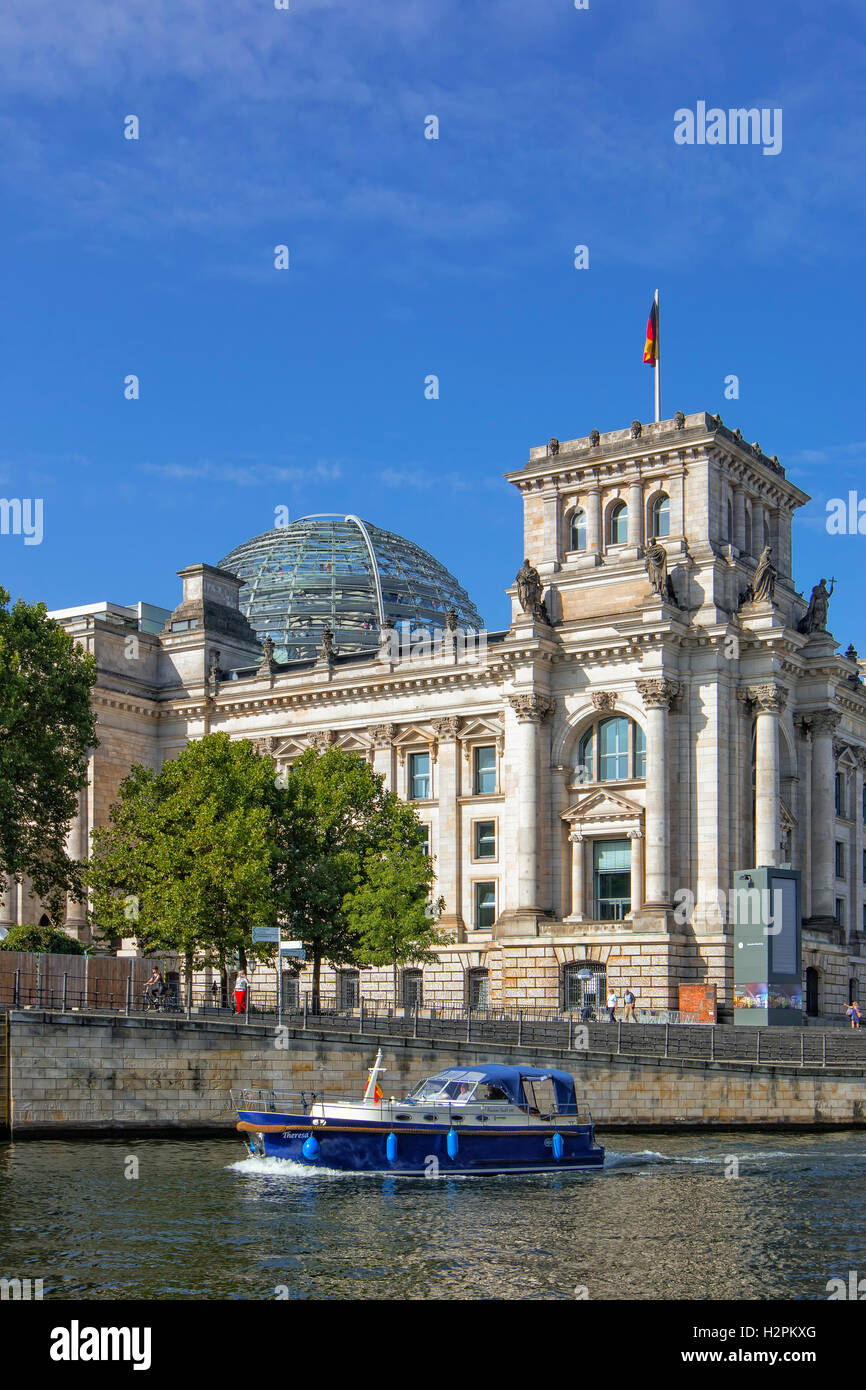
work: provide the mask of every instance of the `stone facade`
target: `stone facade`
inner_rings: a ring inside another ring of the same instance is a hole
[[[724,906],[735,868],[788,864],[802,871],[808,994],[817,1012],[839,1013],[853,990],[866,993],[866,815],[866,693],[855,656],[838,656],[833,635],[803,621],[807,606],[792,579],[791,518],[808,497],[787,479],[781,465],[710,415],[699,413],[666,421],[531,449],[527,465],[507,476],[524,501],[524,554],[540,576],[544,604],[525,610],[513,585],[511,626],[468,650],[457,643],[418,658],[392,652],[283,666],[262,659],[262,649],[238,608],[238,580],[206,564],[182,570],[183,601],[157,633],[112,604],[61,619],[98,660],[99,745],[70,845],[85,854],[89,830],[103,822],[122,776],[136,760],[158,768],[187,742],[215,729],[251,741],[285,767],[308,745],[330,742],[364,756],[400,796],[412,798],[417,754],[426,760],[425,794],[414,802],[427,827],[445,908],[441,927],[454,939],[422,973],[424,1002],[558,1007],[630,985],[644,1007],[676,1007],[679,983],[715,983],[722,1006],[732,1000],[731,934]],[[359,981],[326,973],[325,992],[390,998],[391,972],[370,970]],[[6,893],[0,923],[39,913],[22,886]],[[752,586],[765,545],[772,546],[773,583]],[[695,897],[688,920],[678,908],[684,889]],[[73,910],[69,928],[85,931]]]

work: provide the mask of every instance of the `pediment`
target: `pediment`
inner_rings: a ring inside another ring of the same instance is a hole
[[[630,820],[642,820],[645,808],[637,801],[623,794],[605,789],[595,789],[580,797],[563,815],[563,819],[572,823],[585,823]]]

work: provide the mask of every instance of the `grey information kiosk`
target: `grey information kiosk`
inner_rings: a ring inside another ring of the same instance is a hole
[[[802,1025],[801,892],[799,871],[762,867],[735,872],[732,899],[734,934],[734,1021],[741,1026]]]

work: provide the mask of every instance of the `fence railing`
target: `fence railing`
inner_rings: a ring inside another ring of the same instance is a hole
[[[241,1028],[253,1024],[304,1030],[316,1027],[353,1035],[390,1036],[449,1043],[469,1042],[510,1048],[523,1047],[646,1058],[720,1063],[743,1062],[770,1065],[866,1067],[866,1034],[839,1028],[750,1028],[665,1021],[613,1022],[582,1018],[578,1011],[566,1012],[547,1007],[509,1009],[430,1005],[396,1006],[362,998],[354,1008],[334,996],[320,995],[317,1001],[307,992],[299,999],[284,999],[279,1010],[276,989],[253,983],[249,995],[249,1008],[238,1015],[233,1005],[208,988],[174,989],[158,1002],[149,1002],[131,983],[86,991],[62,978],[36,984],[16,976],[0,984],[0,1008],[29,1009],[117,1016],[147,1016],[152,1012],[171,1018],[232,1021]]]

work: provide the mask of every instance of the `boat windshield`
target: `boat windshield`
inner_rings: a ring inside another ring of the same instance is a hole
[[[412,1100],[428,1102],[438,1100],[461,1104],[469,1101],[476,1089],[477,1083],[454,1080],[443,1076],[436,1076],[420,1083],[410,1094],[408,1098]]]

